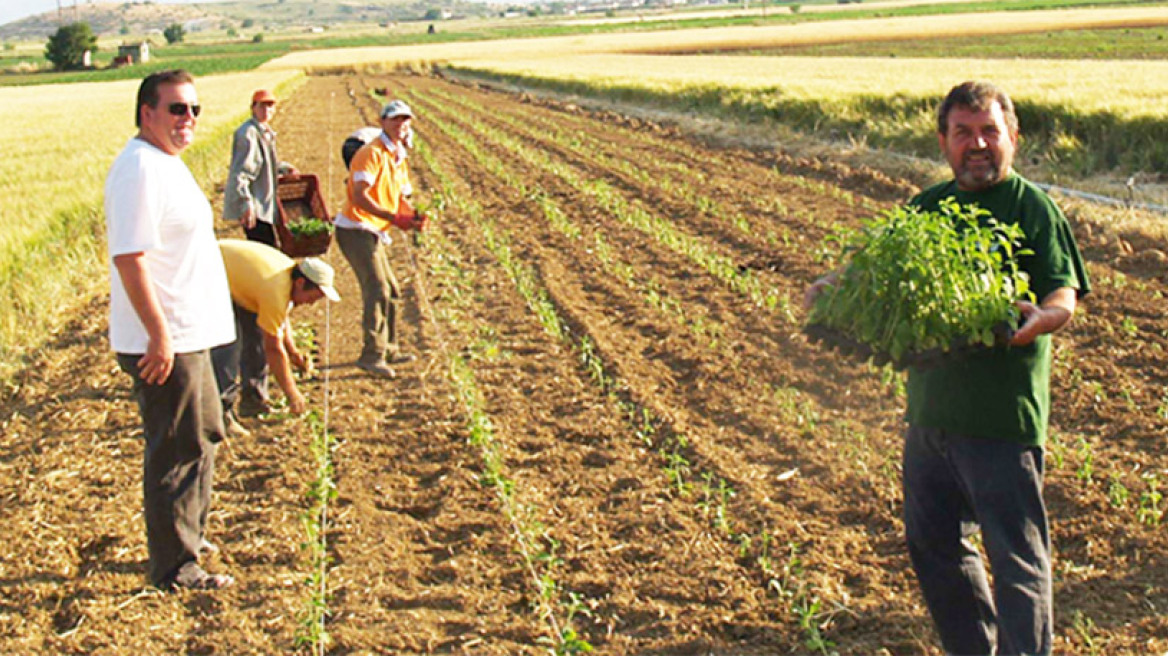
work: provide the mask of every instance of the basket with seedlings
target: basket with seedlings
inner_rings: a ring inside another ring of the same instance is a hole
[[[841,232],[828,238],[840,264],[831,283],[816,298],[803,331],[811,339],[877,365],[928,368],[988,348],[1005,347],[1021,320],[1015,304],[1019,300],[1033,301],[1028,275],[1020,269],[1018,259],[1033,252],[1021,247],[1024,236],[1020,226],[1000,223],[977,205],[961,207],[950,197],[934,212],[908,206],[890,210],[868,221],[859,229]]]
[[[322,255],[327,252],[332,239],[334,226],[323,200],[318,177],[311,174],[281,175],[277,185],[277,213],[274,227],[280,249],[290,257],[302,257]]]

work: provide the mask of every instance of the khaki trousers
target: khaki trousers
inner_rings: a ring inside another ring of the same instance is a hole
[[[362,327],[364,343],[359,362],[374,363],[385,361],[387,354],[392,355],[398,351],[396,299],[400,298],[399,287],[390,265],[386,250],[375,233],[357,229],[337,228],[335,232],[337,243],[357,278],[363,299],[363,314]]]

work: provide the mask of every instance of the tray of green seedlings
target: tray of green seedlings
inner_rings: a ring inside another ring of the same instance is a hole
[[[1020,226],[1000,223],[977,205],[960,206],[951,198],[942,202],[936,212],[901,206],[866,221],[860,229],[843,231],[828,237],[828,247],[841,264],[832,282],[816,299],[803,330],[810,339],[861,359],[901,367],[928,368],[989,348],[1006,346],[1018,324],[1017,300],[1033,300],[1027,274],[1019,268],[1018,258],[1033,253],[1021,247],[1024,236]]]
[[[276,188],[277,210],[274,226],[280,250],[293,258],[321,255],[328,251],[332,238],[333,224],[324,203],[318,178],[312,174],[281,175]]]

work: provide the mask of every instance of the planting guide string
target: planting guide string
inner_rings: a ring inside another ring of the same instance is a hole
[[[439,346],[439,352],[430,358],[430,362],[420,375],[420,380],[424,395],[426,392],[426,377],[438,359],[438,355],[444,356],[447,361],[453,361],[450,348],[444,332],[429,301],[429,294],[423,269],[419,265],[408,236],[401,240],[405,251],[418,294],[420,307],[434,329]],[[543,590],[542,578],[534,567],[530,546],[524,536],[523,528],[519,525],[517,513],[509,512],[504,509],[522,556],[523,563],[537,591]],[[548,622],[553,633],[553,638],[562,643],[563,633],[550,604],[542,593],[538,595],[543,607],[543,619]]]
[[[332,442],[329,436],[331,363],[331,301],[325,298],[324,346],[322,350],[323,388],[324,393],[322,419],[321,436],[324,442],[324,454],[330,470],[332,466]],[[328,563],[327,551],[328,489],[320,491],[324,495],[320,511],[318,535],[321,556],[317,565],[319,569],[319,586],[317,600],[326,600]],[[330,93],[326,137],[328,197],[332,198],[332,179],[333,157],[332,149],[333,103],[334,93]],[[317,630],[322,639],[316,640],[312,650],[320,656],[324,656],[326,645],[323,636],[325,637],[327,610],[319,613],[319,623]]]

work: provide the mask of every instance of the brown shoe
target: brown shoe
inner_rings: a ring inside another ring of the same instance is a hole
[[[377,377],[392,378],[396,375],[393,369],[383,361],[375,362],[359,362],[355,363],[357,367]]]
[[[224,423],[226,436],[230,438],[245,438],[251,435],[250,431],[240,424],[237,418],[234,410],[229,410],[224,413]]]
[[[232,586],[235,581],[233,577],[226,575],[212,575],[205,571],[196,562],[192,561],[182,565],[174,576],[160,587],[169,591],[175,591],[180,589],[201,590],[219,590]]]
[[[387,360],[388,364],[394,365],[405,364],[415,361],[418,357],[412,353],[399,351],[390,355],[390,356]]]
[[[261,415],[265,415],[271,412],[271,408],[268,402],[261,399],[248,398],[246,396],[240,400],[237,414],[241,417],[257,417]]]

